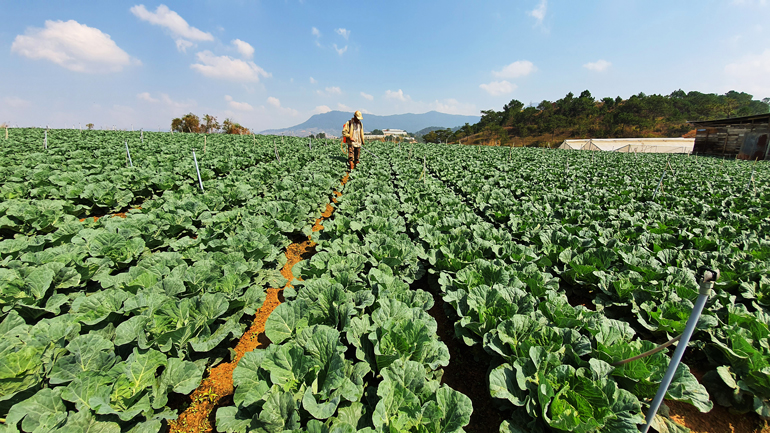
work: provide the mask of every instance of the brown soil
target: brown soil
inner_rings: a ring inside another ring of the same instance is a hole
[[[450,355],[450,363],[444,370],[441,382],[462,393],[469,397],[473,403],[473,410],[469,424],[463,429],[469,433],[498,432],[500,423],[505,419],[505,414],[499,410],[489,392],[488,377],[489,355],[485,353],[479,344],[469,347],[455,337],[454,325],[447,317],[444,310],[444,302],[439,295],[434,295],[435,305],[427,312],[437,320],[437,333],[441,341],[447,345]]]
[[[770,425],[759,417],[756,413],[740,414],[731,413],[729,409],[715,404],[712,410],[707,413],[702,413],[695,407],[687,403],[666,400],[665,404],[669,407],[670,418],[675,422],[688,428],[694,433],[770,433]],[[691,371],[700,383],[704,383],[702,379],[705,372],[697,367],[690,366]]]
[[[320,223],[324,220],[323,219],[330,217],[334,210],[334,208],[331,203],[327,203],[325,212],[322,213],[321,218],[318,219],[314,225],[312,229],[313,233],[321,230],[325,227]]]
[[[106,217],[115,217],[126,218],[126,212],[118,212],[118,213],[102,215],[103,216],[98,216],[88,217],[80,219],[80,222],[84,222],[85,220],[89,218],[93,218],[94,222],[98,221],[98,219]],[[136,209],[140,210],[142,206],[138,206],[132,209]]]
[[[271,343],[264,333],[266,320],[272,312],[282,301],[282,291],[286,288],[293,287],[290,282],[295,278],[292,272],[292,267],[300,261],[311,258],[315,251],[315,243],[309,238],[304,241],[290,244],[285,253],[287,261],[280,272],[288,281],[282,289],[271,288],[267,289],[267,296],[262,307],[258,309],[250,327],[242,336],[235,347],[235,358],[230,362],[220,364],[209,370],[208,375],[199,386],[189,397],[189,405],[179,416],[176,420],[169,421],[170,432],[187,433],[195,433],[212,432],[215,421],[216,408],[232,401],[231,397],[234,392],[232,376],[233,372],[241,358],[247,353],[257,348],[266,348]],[[313,227],[314,232],[323,229],[321,222],[333,213],[334,207],[327,203],[326,211],[316,221]],[[348,174],[342,180],[342,185],[347,182]],[[342,195],[335,191],[336,196]]]
[[[701,413],[698,409],[691,405],[686,403],[666,400],[665,403],[670,409],[670,416],[675,422],[688,428],[694,433],[770,433],[770,426],[767,422],[762,420],[755,414],[732,414],[727,408],[717,405],[708,413]]]

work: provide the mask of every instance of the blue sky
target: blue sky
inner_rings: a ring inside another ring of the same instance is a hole
[[[435,110],[455,114],[476,114],[485,109],[500,110],[511,98],[532,104],[588,89],[596,98],[671,92],[678,89],[717,93],[733,90],[749,92],[757,99],[770,97],[770,0],[712,0],[668,1],[632,0],[408,1],[171,1],[160,2],[0,0],[4,19],[0,31],[0,124],[61,127],[93,122],[97,127],[168,129],[172,118],[190,112],[214,115],[221,121],[228,117],[256,131],[297,125],[316,113],[332,110],[354,110],[383,115]]]

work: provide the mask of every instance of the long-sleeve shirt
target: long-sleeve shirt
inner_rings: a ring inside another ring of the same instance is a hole
[[[346,122],[343,128],[343,137],[346,137],[352,145],[354,147],[361,147],[364,141],[364,133],[363,126],[361,122],[354,122],[350,120]]]

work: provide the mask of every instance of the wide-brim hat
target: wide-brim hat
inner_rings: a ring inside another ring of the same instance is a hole
[[[361,112],[360,111],[356,111],[354,115],[358,120],[362,120],[363,117]]]

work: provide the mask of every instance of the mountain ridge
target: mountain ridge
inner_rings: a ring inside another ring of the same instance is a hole
[[[401,129],[414,133],[428,127],[455,128],[467,123],[472,124],[476,123],[480,120],[480,116],[459,115],[442,113],[435,111],[430,111],[422,114],[407,113],[383,116],[371,114],[364,114],[363,123],[366,131],[371,131],[375,129]],[[306,122],[287,128],[263,130],[259,134],[272,135],[306,136],[323,132],[329,135],[340,136],[343,124],[353,117],[353,113],[335,110],[330,112],[313,115]]]

